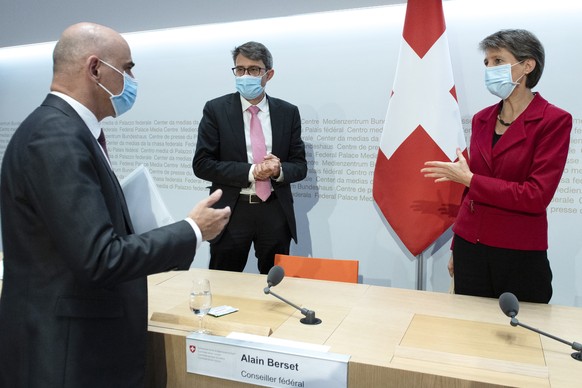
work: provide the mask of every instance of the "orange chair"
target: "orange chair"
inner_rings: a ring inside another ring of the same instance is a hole
[[[275,254],[275,265],[281,266],[284,270],[286,276],[302,278],[325,280],[354,283],[358,283],[358,277],[359,261],[355,260],[344,260],[320,258],[314,258],[310,257]]]

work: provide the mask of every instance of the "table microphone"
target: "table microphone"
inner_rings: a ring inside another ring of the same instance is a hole
[[[284,270],[281,266],[273,266],[268,273],[267,281],[268,287],[269,288],[277,285],[281,282],[285,275]],[[269,293],[267,292],[265,291],[265,293]]]
[[[516,317],[519,311],[519,303],[517,297],[513,294],[509,292],[504,292],[499,298],[499,306],[505,315],[511,318],[510,322],[511,326],[520,326],[563,343],[569,346],[577,352],[571,353],[571,357],[579,361],[582,361],[582,344],[575,342],[572,343],[527,325],[520,322]]]
[[[300,323],[313,325],[322,323],[321,319],[315,317],[315,312],[311,310],[305,308],[301,308],[293,303],[285,299],[271,291],[271,287],[278,285],[284,277],[284,269],[280,266],[274,266],[269,270],[267,277],[267,282],[268,286],[264,288],[264,294],[271,294],[277,298],[300,311],[305,317],[300,319]]]

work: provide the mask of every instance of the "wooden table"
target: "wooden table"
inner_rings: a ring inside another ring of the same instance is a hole
[[[154,363],[158,369],[153,375],[161,382],[167,375],[168,387],[239,387],[247,384],[185,373],[185,336],[196,327],[197,321],[188,308],[188,294],[191,281],[195,276],[204,276],[210,280],[215,305],[227,304],[239,308],[238,312],[218,318],[206,316],[206,325],[214,334],[225,335],[233,331],[249,333],[330,346],[330,352],[350,355],[348,387],[482,387],[505,386],[534,387],[574,387],[582,381],[582,363],[573,359],[569,346],[519,327],[512,327],[494,299],[364,285],[303,279],[286,278],[272,290],[294,303],[312,310],[324,321],[319,325],[300,324],[301,313],[270,295],[265,295],[266,276],[199,269],[184,272],[170,272],[149,277],[150,331],[160,357]],[[521,303],[518,319],[522,322],[570,341],[582,342],[582,308]]]

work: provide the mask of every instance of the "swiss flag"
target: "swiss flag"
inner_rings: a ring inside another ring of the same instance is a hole
[[[456,216],[464,186],[453,182],[437,183],[420,173],[425,161],[433,160],[452,161],[456,159],[456,149],[460,148],[466,155],[466,148],[454,83],[442,4],[442,0],[408,0],[398,65],[383,130],[373,181],[373,197],[384,216],[409,251],[415,256],[421,253],[452,225]]]

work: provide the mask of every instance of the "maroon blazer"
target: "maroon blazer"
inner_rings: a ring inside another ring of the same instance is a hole
[[[480,243],[495,247],[524,250],[544,250],[548,249],[546,209],[556,190],[563,172],[568,154],[570,133],[572,128],[572,115],[548,102],[537,92],[530,104],[493,147],[492,142],[497,117],[503,102],[484,109],[473,116],[469,166],[474,175],[469,188],[465,190],[460,209],[453,230],[459,236],[473,243]]]

